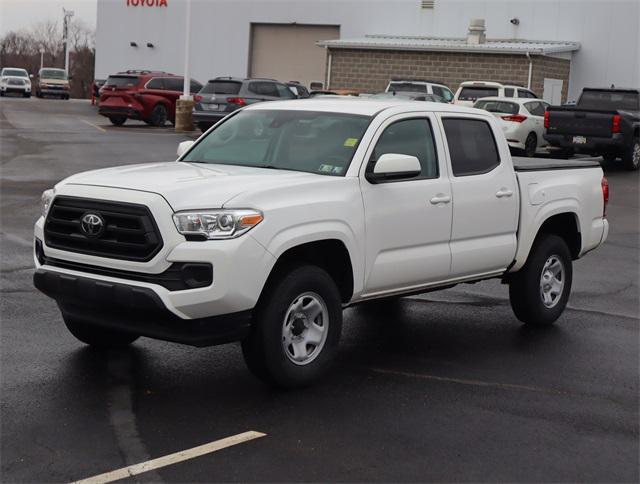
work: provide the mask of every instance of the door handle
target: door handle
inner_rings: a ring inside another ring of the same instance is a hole
[[[451,197],[447,195],[443,194],[440,193],[430,199],[430,203],[434,205],[437,205],[443,203],[448,203],[451,201]]]
[[[513,191],[506,188],[501,188],[497,193],[496,191],[496,196],[497,198],[510,197],[513,195]]]

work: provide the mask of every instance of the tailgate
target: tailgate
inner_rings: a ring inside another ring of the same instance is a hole
[[[548,109],[549,117],[547,132],[548,134],[577,135],[592,137],[611,137],[612,133],[613,119],[614,112],[581,111],[579,110],[560,110]]]

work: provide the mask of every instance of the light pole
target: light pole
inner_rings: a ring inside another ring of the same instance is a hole
[[[44,47],[41,47],[39,51],[40,55],[40,69],[43,69],[44,65],[43,64],[43,58],[45,51]]]
[[[175,131],[193,131],[193,121],[192,112],[194,105],[194,100],[190,93],[189,57],[190,55],[190,30],[191,8],[191,0],[185,0],[185,11],[186,15],[185,28],[184,70],[183,89],[183,93],[176,102],[175,127]]]
[[[65,70],[68,77],[69,73],[69,22],[70,18],[74,16],[74,12],[63,8],[64,19],[63,26],[63,30],[65,46]]]

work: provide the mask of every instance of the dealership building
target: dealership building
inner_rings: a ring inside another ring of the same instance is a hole
[[[541,96],[553,103],[575,99],[584,86],[640,86],[640,3],[635,0],[602,0],[598,1],[538,0],[503,1],[475,0],[191,0],[189,6],[187,0],[100,0],[98,4],[95,75],[98,79],[128,69],[151,69],[183,74],[188,43],[190,76],[202,82],[217,76],[261,77],[299,81],[307,85],[317,81],[327,88],[373,92],[383,90],[390,78],[422,78],[442,82],[454,90],[464,80],[493,80],[529,86]],[[469,28],[473,19],[484,19],[484,27],[480,21]]]

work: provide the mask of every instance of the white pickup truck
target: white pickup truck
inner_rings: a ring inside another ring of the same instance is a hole
[[[345,307],[375,299],[449,288],[459,283],[499,278],[508,285],[515,317],[529,325],[551,325],[565,309],[572,282],[572,262],[603,243],[609,231],[605,213],[609,189],[599,164],[589,161],[512,159],[505,139],[490,112],[444,104],[423,102],[323,99],[258,103],[229,115],[194,142],[180,143],[178,161],[109,168],[73,175],[43,194],[42,217],[35,223],[35,287],[56,300],[69,331],[81,341],[96,346],[127,345],[142,336],[199,346],[241,341],[248,367],[258,376],[277,385],[289,387],[310,384],[323,374],[336,354]]]

